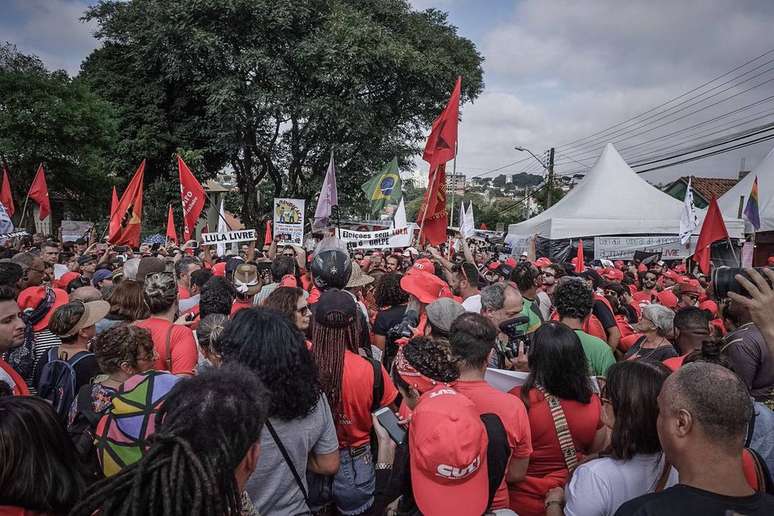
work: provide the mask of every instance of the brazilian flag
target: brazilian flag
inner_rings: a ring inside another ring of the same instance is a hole
[[[397,157],[390,162],[386,165],[380,173],[361,186],[361,188],[370,202],[370,213],[377,216],[388,205],[397,205],[400,201],[402,195],[401,186],[401,180],[398,171]]]

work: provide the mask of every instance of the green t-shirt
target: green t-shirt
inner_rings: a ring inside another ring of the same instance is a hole
[[[592,376],[606,376],[607,371],[616,361],[614,356],[609,346],[602,340],[586,333],[581,330],[574,330],[581,342],[585,354],[589,363]]]

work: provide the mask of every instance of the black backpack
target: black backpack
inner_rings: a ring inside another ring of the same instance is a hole
[[[102,471],[98,459],[95,442],[96,428],[103,414],[93,411],[92,391],[93,385],[89,384],[81,388],[76,398],[76,415],[72,422],[67,429],[70,438],[73,443],[80,461],[84,476],[87,482],[91,483],[103,478]]]
[[[50,403],[61,420],[66,423],[69,411],[77,395],[77,388],[75,367],[81,360],[94,355],[88,352],[80,352],[67,360],[61,360],[58,356],[58,347],[49,349],[48,354],[48,361],[43,367],[38,385],[38,395]]]

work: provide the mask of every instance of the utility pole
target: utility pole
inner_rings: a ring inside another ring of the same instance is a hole
[[[552,205],[552,190],[554,179],[554,160],[555,150],[552,146],[549,151],[549,154],[547,168],[547,185],[546,204],[546,208],[550,208]]]

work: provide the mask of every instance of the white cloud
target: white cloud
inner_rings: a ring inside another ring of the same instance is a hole
[[[97,25],[93,22],[81,22],[80,19],[88,5],[76,0],[6,0],[8,11],[17,12],[18,16],[4,18],[0,22],[0,33],[3,39],[14,43],[22,52],[34,54],[41,58],[49,69],[64,69],[71,75],[77,74],[82,60],[99,44],[92,35]]]

